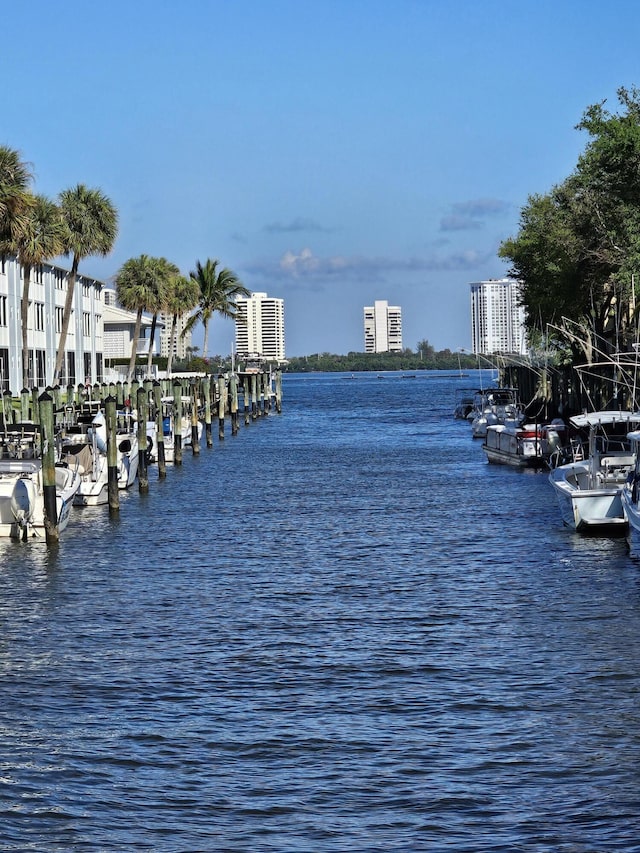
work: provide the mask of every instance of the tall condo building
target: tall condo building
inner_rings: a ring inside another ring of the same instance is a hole
[[[236,302],[238,311],[235,326],[235,336],[236,350],[239,354],[258,353],[264,358],[279,361],[285,361],[284,303],[283,299],[270,297],[264,292],[254,292],[248,297],[238,297]]]
[[[189,313],[185,313],[177,316],[175,333],[173,343],[173,358],[180,360],[186,359],[192,343],[192,336],[191,331],[182,334],[189,317]],[[160,327],[160,355],[168,358],[171,344],[171,333],[173,321],[173,315],[168,313],[161,312],[158,316],[158,320]]]
[[[365,352],[393,352],[402,350],[402,314],[400,306],[389,306],[386,300],[376,300],[373,306],[364,306],[364,330]]]
[[[491,280],[470,283],[472,349],[474,354],[517,353],[523,355],[527,354],[527,342],[524,324],[524,309],[519,300],[518,287],[520,283],[511,279]]]

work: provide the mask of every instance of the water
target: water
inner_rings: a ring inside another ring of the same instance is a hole
[[[149,495],[126,494],[117,522],[102,508],[76,510],[56,552],[40,544],[0,542],[2,593],[0,601],[0,850],[51,851],[541,851],[575,853],[640,850],[640,673],[640,566],[623,539],[582,538],[563,527],[546,476],[489,465],[466,423],[451,419],[460,378],[419,374],[415,380],[358,375],[285,376],[283,410],[192,456],[160,482],[152,468]]]

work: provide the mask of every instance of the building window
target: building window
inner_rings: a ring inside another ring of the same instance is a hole
[[[7,296],[0,296],[0,326],[7,326]]]
[[[8,348],[0,348],[0,388],[3,394],[10,391],[9,372],[9,352]]]
[[[46,385],[46,354],[45,350],[36,350],[36,383],[40,388]]]
[[[64,311],[63,307],[56,306],[55,311],[56,332],[59,333],[62,331],[62,327]]]
[[[45,308],[44,303],[36,302],[34,305],[34,309],[35,323],[34,327],[36,331],[44,331],[45,327]]]
[[[87,312],[83,312],[83,335],[88,337],[91,333],[91,314]]]

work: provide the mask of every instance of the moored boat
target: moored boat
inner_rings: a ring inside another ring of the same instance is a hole
[[[628,521],[631,538],[640,536],[640,430],[635,430],[628,433],[628,438],[634,453],[634,464],[621,491],[621,498],[623,507]]]
[[[80,423],[80,431],[66,435],[62,450],[62,458],[71,465],[77,465],[80,472],[80,484],[74,499],[75,506],[93,506],[108,503],[108,465],[106,424],[103,412],[99,411],[92,416],[89,425]],[[116,460],[118,489],[127,489],[133,484],[137,475],[139,459],[137,433],[129,417],[129,425],[121,428],[116,434]]]
[[[569,422],[574,429],[588,432],[588,444],[584,458],[558,466],[550,472],[549,478],[558,502],[563,522],[575,531],[610,534],[627,532],[628,518],[622,501],[622,491],[628,475],[635,465],[635,455],[627,436],[631,427],[640,425],[640,413],[605,410],[571,417]]]
[[[560,447],[560,435],[557,427],[552,424],[547,425],[527,424],[520,426],[513,424],[488,425],[486,436],[482,448],[486,455],[489,462],[520,467],[540,468],[546,465],[550,457]]]
[[[472,436],[476,438],[485,438],[488,426],[502,424],[512,424],[518,426],[524,421],[524,409],[520,401],[517,390],[513,388],[497,388],[485,391],[476,391],[473,409],[467,414],[467,419],[471,420]]]
[[[5,427],[2,437],[2,457],[0,461],[0,536],[26,540],[32,537],[46,537],[43,465],[40,455],[38,427],[30,426]],[[80,483],[80,474],[77,466],[57,463],[54,470],[56,507],[56,525],[59,532],[64,531],[68,524],[73,500]]]

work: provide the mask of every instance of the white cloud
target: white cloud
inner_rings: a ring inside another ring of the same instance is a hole
[[[329,233],[335,229],[328,228],[309,218],[301,217],[297,217],[287,223],[276,222],[265,225],[263,230],[269,233],[283,233],[306,232],[316,232]]]
[[[484,227],[484,221],[487,217],[498,216],[509,212],[511,204],[499,199],[482,198],[453,203],[451,207],[451,213],[440,220],[440,231],[453,231],[476,230]]]
[[[288,249],[277,262],[258,262],[246,266],[247,271],[253,275],[274,281],[306,282],[353,281],[365,280],[371,283],[384,281],[391,275],[446,271],[469,271],[495,259],[495,249],[479,252],[473,249],[453,252],[447,254],[433,253],[423,257],[412,257],[404,259],[377,256],[373,257],[335,255],[327,257],[316,256],[308,246],[297,252]]]

